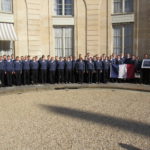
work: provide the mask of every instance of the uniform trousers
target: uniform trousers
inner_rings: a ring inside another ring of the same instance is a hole
[[[88,83],[92,83],[93,81],[93,70],[88,70]]]
[[[101,79],[102,77],[102,70],[98,69],[97,71],[96,69],[96,82],[99,83],[103,80]]]
[[[58,69],[58,83],[63,83],[64,81],[64,70],[62,69]]]
[[[78,79],[80,84],[82,84],[84,80],[84,71],[83,70],[79,70],[78,73]]]
[[[109,70],[103,70],[103,83],[107,83],[109,78]]]
[[[49,70],[49,81],[52,85],[53,84],[55,83],[55,79],[56,71],[54,70]]]
[[[65,75],[65,82],[68,83],[72,81],[72,70],[66,70]]]
[[[4,70],[0,70],[0,76],[1,86],[4,86],[5,81],[4,83],[5,79],[4,76],[5,78],[5,74]]]
[[[41,72],[40,76],[41,80],[41,83],[46,83],[47,81],[47,70],[43,69],[41,69],[40,72]]]
[[[15,84],[17,85],[21,85],[21,71],[15,71],[14,78],[15,76]]]
[[[7,85],[10,86],[12,86],[12,71],[7,71],[6,74]]]
[[[76,83],[77,79],[77,75],[76,70],[72,70],[72,83]]]
[[[38,82],[38,70],[36,69],[32,69],[31,72],[31,80],[33,84],[37,84]]]
[[[23,70],[23,83],[24,85],[28,84],[29,86],[30,82],[30,70]]]

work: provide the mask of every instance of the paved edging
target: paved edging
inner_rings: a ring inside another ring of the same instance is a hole
[[[16,86],[10,87],[0,88],[0,95],[6,94],[19,93],[17,94],[21,93],[34,91],[51,90],[60,90],[73,89],[77,89],[92,88],[109,89],[116,90],[114,89],[125,90],[137,91],[146,92],[150,92],[150,85],[136,84],[120,83],[110,83],[106,84],[75,84],[58,84],[52,85],[48,84],[42,85],[38,85],[22,86]]]

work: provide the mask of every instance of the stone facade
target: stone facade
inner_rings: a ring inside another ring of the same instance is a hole
[[[146,0],[134,0],[134,12],[130,14],[113,14],[113,0],[74,0],[74,16],[54,16],[53,10],[54,10],[54,0],[13,0],[13,14],[8,14],[0,13],[0,22],[10,22],[14,23],[15,30],[17,35],[18,39],[15,43],[15,55],[29,55],[33,56],[36,55],[40,56],[43,54],[48,55],[55,56],[54,28],[54,26],[73,26],[74,30],[74,55],[77,56],[80,54],[84,55],[88,52],[92,54],[92,55],[99,54],[99,55],[104,53],[109,55],[113,53],[113,23],[128,23],[133,22],[134,26],[133,54],[142,56],[145,53],[150,53],[150,1]]]

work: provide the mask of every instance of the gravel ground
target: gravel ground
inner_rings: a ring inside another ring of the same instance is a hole
[[[105,89],[75,89],[69,90],[35,91],[24,93],[0,95],[0,150],[150,150],[150,92],[140,92],[123,90]]]

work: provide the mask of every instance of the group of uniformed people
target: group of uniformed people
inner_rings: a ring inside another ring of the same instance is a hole
[[[103,55],[99,57],[98,55],[91,57],[89,53],[83,58],[81,54],[77,60],[75,57],[69,56],[71,57],[50,57],[48,54],[47,58],[43,55],[39,60],[37,56],[36,56],[32,58],[29,56],[20,56],[22,57],[17,56],[14,60],[14,56],[9,56],[3,55],[5,56],[0,56],[0,80],[1,86],[24,85],[35,84],[39,83],[43,84],[48,83],[52,84],[59,83],[101,83],[99,82],[106,83],[107,81],[111,81],[114,82],[114,80],[111,80],[109,74],[110,76],[110,65],[113,64],[134,64],[135,66],[135,72],[139,73],[141,74],[141,78],[140,82],[142,82],[146,84],[150,83],[150,74],[148,69],[148,71],[143,69],[142,71],[141,67],[142,61],[143,60],[138,57],[127,54],[126,56],[122,55],[114,55],[114,54],[109,57],[104,54]],[[149,58],[148,54],[144,55],[144,59],[148,59]]]

